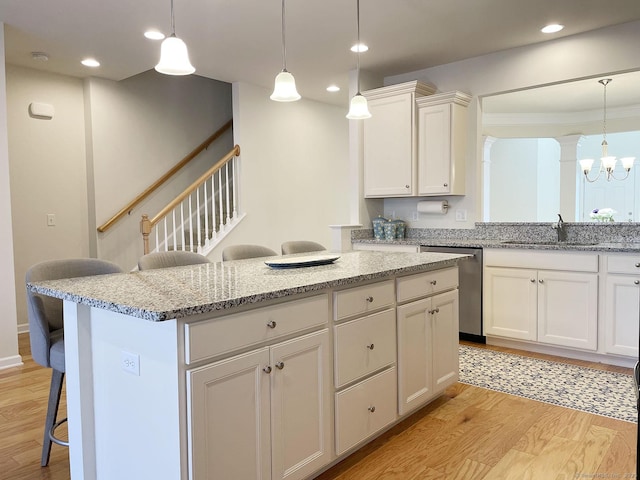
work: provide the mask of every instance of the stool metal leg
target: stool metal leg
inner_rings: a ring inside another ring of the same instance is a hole
[[[52,377],[45,424],[42,455],[41,462],[41,466],[48,466],[52,444],[51,433],[55,425],[61,395],[64,377],[64,373],[56,370],[52,368]]]

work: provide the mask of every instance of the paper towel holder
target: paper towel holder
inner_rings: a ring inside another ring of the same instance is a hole
[[[449,205],[447,200],[437,201],[429,200],[431,201],[419,201],[417,205],[417,213],[433,214],[437,214],[446,215],[448,211]]]

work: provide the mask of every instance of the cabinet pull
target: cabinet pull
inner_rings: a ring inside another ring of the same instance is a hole
[[[439,313],[439,308],[437,308],[433,311],[436,313]]]
[[[270,321],[266,324],[268,327],[273,329],[276,328],[277,323],[274,321],[272,320]]]
[[[639,285],[640,284],[640,280],[635,280],[634,283],[635,285]]]
[[[374,300],[374,298],[372,296],[368,296],[367,298],[366,296],[366,300],[368,303],[372,303]]]
[[[374,344],[372,343],[366,346],[366,348],[370,350],[373,350],[374,348]]]
[[[439,313],[439,308],[435,308],[437,309],[430,310],[429,313],[432,314]]]
[[[640,268],[640,263],[636,263],[635,266],[635,267]]]
[[[374,406],[370,406],[369,408],[368,406],[368,411],[372,413],[374,413],[376,409],[376,407]]]
[[[434,286],[438,283],[437,282],[436,280],[432,280],[431,282],[430,280],[430,284]]]
[[[448,184],[446,183],[443,184],[444,187],[448,187]]]
[[[533,278],[531,278],[530,281],[531,283],[535,283],[535,279]]]
[[[405,185],[405,188],[409,189],[410,187],[410,185]]]
[[[268,374],[270,374],[272,370],[272,367],[268,365],[263,368],[263,371]]]
[[[284,367],[284,362],[280,361],[275,364],[276,368],[279,368],[277,369],[282,370]]]
[[[539,279],[538,281],[541,285],[543,283],[543,279]]]

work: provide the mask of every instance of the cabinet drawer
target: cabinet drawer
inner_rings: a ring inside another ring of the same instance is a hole
[[[334,293],[334,316],[335,320],[341,320],[356,315],[360,315],[386,307],[393,305],[395,300],[393,280],[389,280],[381,282],[341,291]]]
[[[396,417],[397,387],[397,379],[396,368],[394,367],[336,394],[335,417],[336,447],[336,454],[340,455],[346,451],[377,432],[394,421]]]
[[[420,274],[403,277],[397,279],[397,301],[400,303],[416,299],[455,288],[458,284],[458,268],[453,268],[443,269]]]
[[[340,387],[363,376],[382,368],[395,362],[396,354],[396,332],[395,311],[391,309],[335,326],[335,356],[336,360],[335,377],[336,387]]]
[[[329,308],[327,295],[319,295],[311,297],[249,311],[185,325],[185,362],[189,364],[273,339],[328,323]]]
[[[607,255],[607,273],[636,274],[640,275],[640,255]]]

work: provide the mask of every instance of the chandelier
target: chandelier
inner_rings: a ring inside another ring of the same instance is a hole
[[[606,129],[607,111],[606,98],[607,86],[613,79],[608,78],[597,81],[604,86],[604,104],[603,127],[602,155],[600,167],[596,178],[588,178],[595,159],[583,159],[579,161],[582,170],[587,181],[592,183],[598,180],[602,174],[606,174],[606,180],[609,181],[612,179],[617,180],[625,180],[629,175],[635,159],[635,157],[625,157],[620,159],[622,165],[626,173],[624,177],[619,178],[614,175],[614,171],[617,161],[616,156],[608,156],[608,144],[606,138],[607,133]]]

